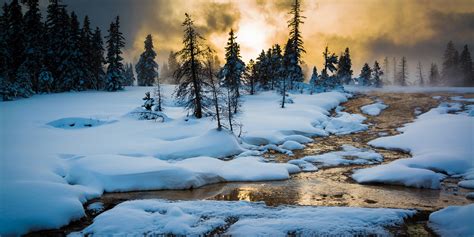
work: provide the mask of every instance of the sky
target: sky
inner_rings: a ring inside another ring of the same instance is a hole
[[[324,47],[328,46],[330,51],[339,54],[348,46],[351,50],[354,74],[358,75],[363,64],[367,61],[371,66],[375,60],[382,61],[384,57],[395,58],[407,57],[411,71],[415,69],[417,62],[421,61],[427,71],[431,62],[440,63],[443,51],[448,41],[452,40],[460,51],[465,43],[474,48],[474,1],[470,0],[303,0],[303,14],[306,18],[302,28],[302,32],[306,53],[303,58],[308,67],[316,66],[320,70],[323,61],[322,54]],[[72,10],[82,17],[87,14],[91,18],[92,24],[101,27],[104,33],[115,16],[120,14],[122,27],[126,40],[125,57],[127,61],[136,62],[143,48],[143,42],[147,34],[152,34],[160,65],[166,60],[171,50],[175,51],[181,48],[183,29],[181,25],[184,19],[184,13],[190,13],[199,31],[215,49],[222,59],[224,55],[224,49],[231,27],[237,34],[237,41],[241,46],[241,52],[244,62],[256,58],[262,49],[266,49],[277,43],[283,45],[288,37],[287,21],[290,17],[287,13],[293,0],[106,0],[62,0]],[[43,8],[47,5],[48,0],[40,0]],[[412,71],[409,76],[416,74]]]

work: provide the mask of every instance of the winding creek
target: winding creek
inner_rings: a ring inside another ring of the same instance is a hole
[[[444,179],[441,190],[421,189],[390,185],[361,185],[356,183],[350,178],[353,169],[367,167],[371,165],[351,165],[349,166],[330,167],[322,168],[316,172],[304,172],[293,175],[289,180],[279,181],[221,183],[190,190],[176,190],[148,191],[117,193],[106,193],[99,198],[91,200],[85,204],[85,208],[92,203],[101,202],[106,211],[119,203],[130,200],[143,199],[198,200],[202,199],[219,200],[235,200],[260,201],[272,206],[285,205],[351,206],[360,207],[381,207],[415,209],[420,210],[419,214],[398,229],[390,230],[396,235],[419,235],[430,236],[434,235],[425,224],[430,213],[450,205],[465,205],[474,202],[464,197],[469,191],[457,186],[458,179],[450,178]],[[394,135],[398,133],[397,129],[407,123],[412,121],[416,118],[415,109],[425,112],[437,106],[441,101],[447,101],[455,94],[443,93],[381,93],[371,92],[366,94],[359,94],[344,104],[344,111],[351,113],[361,113],[360,107],[372,103],[377,99],[382,100],[389,107],[378,116],[367,116],[366,123],[370,125],[368,130],[352,134],[338,136],[316,137],[312,143],[306,144],[305,149],[294,151],[294,157],[271,151],[263,155],[277,162],[285,162],[306,156],[341,150],[342,145],[347,144],[360,148],[369,148],[368,142],[380,136]],[[30,236],[50,235],[58,236],[81,230],[92,222],[93,218],[99,214],[88,210],[87,216],[61,229],[30,233]],[[411,157],[407,152],[370,148],[384,156],[383,164],[397,159]],[[434,95],[443,96],[441,100],[433,99]],[[464,94],[463,97],[474,97],[474,94]]]

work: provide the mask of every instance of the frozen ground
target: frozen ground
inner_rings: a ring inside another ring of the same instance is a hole
[[[211,232],[219,227],[225,227],[223,235],[242,236],[286,236],[290,233],[299,236],[322,236],[329,235],[333,236],[364,235],[390,236],[390,232],[386,228],[402,224],[404,219],[415,214],[415,211],[408,210],[377,208],[319,207],[290,206],[268,207],[262,203],[215,201],[188,201],[172,202],[164,200],[139,200],[121,203],[112,209],[99,215],[94,219],[94,223],[81,232],[77,232],[72,235],[160,235],[164,234],[187,235],[203,235]]]
[[[474,165],[473,133],[474,129],[474,118],[464,113],[452,114],[460,111],[462,107],[460,103],[442,103],[441,105],[421,115],[412,123],[408,124],[404,127],[399,129],[403,134],[387,137],[382,137],[369,142],[370,145],[389,149],[401,149],[410,152],[413,157],[406,159],[400,159],[387,164],[355,171],[352,177],[359,183],[383,183],[403,185],[412,187],[436,189],[440,188],[440,182],[446,175],[460,175],[467,174]],[[474,177],[469,176],[465,175],[465,179],[474,179]],[[469,186],[468,181],[463,181]]]
[[[429,225],[435,232],[441,236],[446,237],[450,236],[455,237],[474,236],[474,227],[473,223],[474,217],[474,204],[463,206],[450,206],[433,213],[429,217]]]
[[[84,212],[82,204],[88,199],[101,195],[103,191],[119,191],[167,188],[171,189],[197,187],[209,183],[228,181],[248,181],[286,179],[291,173],[300,171],[297,166],[286,164],[267,164],[257,157],[244,157],[260,154],[266,150],[274,149],[290,153],[292,149],[299,149],[315,135],[328,135],[332,122],[328,111],[346,100],[351,95],[337,92],[322,93],[315,95],[291,95],[294,102],[283,109],[279,108],[279,95],[272,92],[265,92],[255,96],[244,96],[243,112],[238,118],[243,125],[242,137],[238,138],[227,132],[214,131],[215,122],[207,118],[199,120],[187,117],[185,111],[172,100],[172,86],[164,86],[164,93],[168,99],[164,106],[167,119],[163,122],[138,120],[128,115],[142,104],[143,94],[153,88],[134,87],[115,93],[90,91],[86,92],[37,95],[32,98],[0,103],[0,122],[2,126],[1,149],[2,169],[0,173],[1,181],[0,234],[12,233],[21,234],[33,230],[48,228],[57,228],[83,216]],[[343,132],[353,126],[353,122],[345,122],[340,118],[336,129]],[[241,154],[241,158],[227,162],[214,159]]]

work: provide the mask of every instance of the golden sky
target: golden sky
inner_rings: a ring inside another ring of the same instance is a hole
[[[427,69],[430,62],[439,62],[446,44],[449,40],[453,40],[459,50],[465,43],[474,48],[474,0],[303,0],[303,14],[306,18],[302,30],[304,45],[307,52],[304,56],[304,61],[310,66],[316,65],[320,70],[322,63],[322,51],[327,44],[330,50],[338,54],[348,46],[351,50],[354,67],[354,74],[359,74],[361,65],[366,62],[372,65],[374,60],[382,60],[386,55],[388,58],[406,56],[413,69],[420,59]],[[260,51],[268,48],[274,43],[284,44],[288,36],[287,20],[291,17],[287,14],[292,0],[66,0],[65,2],[79,13],[90,14],[93,24],[96,19],[109,22],[116,13],[122,15],[122,26],[127,42],[125,59],[135,62],[142,50],[144,38],[148,33],[153,35],[160,65],[167,59],[170,50],[177,50],[181,49],[182,29],[181,25],[186,11],[191,14],[201,33],[216,50],[221,59],[230,28],[237,32],[237,40],[240,44],[244,61],[257,57]]]

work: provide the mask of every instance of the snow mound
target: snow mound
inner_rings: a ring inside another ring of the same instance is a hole
[[[116,155],[97,155],[79,158],[68,161],[69,171],[66,180],[71,184],[86,186],[95,189],[95,193],[140,190],[183,189],[194,188],[213,183],[229,181],[253,181],[276,180],[288,179],[291,173],[295,173],[300,171],[297,166],[286,164],[264,163],[262,159],[257,157],[245,157],[239,158],[229,161],[224,161],[209,157],[197,157],[171,163],[166,161],[150,157],[132,157]]]
[[[304,149],[305,146],[295,141],[286,141],[281,145],[280,146],[282,149],[291,150]]]
[[[457,103],[442,103],[441,105],[421,115],[413,122],[399,129],[403,133],[399,135],[387,137],[382,137],[369,142],[370,145],[389,149],[401,149],[410,152],[413,157],[409,159],[400,159],[385,165],[359,170],[354,173],[353,178],[357,181],[363,183],[384,183],[397,184],[414,187],[425,188],[440,188],[439,182],[445,176],[435,172],[441,172],[450,175],[461,175],[473,168],[474,162],[473,163],[474,151],[472,148],[473,140],[472,135],[474,118],[461,114],[448,114],[451,112],[460,110],[461,105]]]
[[[128,117],[131,117],[140,120],[153,120],[162,122],[166,122],[171,120],[165,113],[158,111],[150,111],[145,109],[141,107],[137,107],[137,108],[127,114]]]
[[[340,112],[336,117],[332,117],[327,121],[323,123],[324,129],[328,132],[333,134],[340,135],[348,134],[361,131],[368,129],[368,125],[362,124],[366,119],[365,117],[359,114],[352,114],[345,112]]]
[[[381,102],[377,102],[377,103],[366,105],[361,107],[361,111],[365,114],[373,116],[377,116],[385,109],[389,107]]]
[[[369,149],[357,148],[350,145],[342,145],[343,151],[338,151],[330,152],[319,155],[311,156],[307,156],[302,158],[289,161],[289,163],[297,165],[304,171],[313,171],[312,165],[316,163],[318,167],[330,167],[343,165],[370,164],[379,163],[383,161],[383,156],[374,151]]]
[[[94,127],[115,122],[117,120],[107,121],[97,119],[87,118],[72,117],[68,118],[64,118],[52,121],[47,124],[53,127],[65,129],[77,129]]]
[[[414,215],[415,211],[409,210],[378,208],[332,207],[315,207],[293,206],[267,207],[263,203],[216,201],[184,201],[174,202],[163,200],[137,200],[124,202],[96,217],[93,223],[82,231],[72,234],[77,236],[92,235],[162,235],[171,234],[176,235],[203,236],[220,227],[231,225],[223,235],[242,236],[286,236],[291,233],[300,236],[327,236],[380,235],[385,236],[391,234],[386,228],[402,224],[404,219]],[[231,222],[232,219],[237,222]]]
[[[428,226],[441,236],[474,236],[474,227],[473,223],[474,217],[474,204],[463,206],[450,206],[430,214]]]

